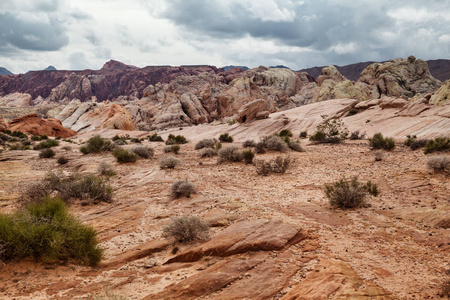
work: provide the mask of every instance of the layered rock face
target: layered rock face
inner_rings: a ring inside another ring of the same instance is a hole
[[[66,128],[62,125],[61,121],[57,119],[43,119],[39,118],[37,114],[29,114],[13,120],[8,124],[8,129],[12,131],[20,131],[34,135],[45,135],[49,136],[65,138],[73,136],[77,134],[77,132],[70,129]]]

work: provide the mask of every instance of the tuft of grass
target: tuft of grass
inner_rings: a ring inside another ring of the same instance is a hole
[[[142,158],[147,159],[152,158],[154,155],[154,149],[144,146],[136,146],[132,148],[131,147],[131,152],[132,152]]]
[[[227,161],[232,162],[239,162],[243,160],[243,156],[241,152],[239,150],[237,146],[229,146],[231,147],[226,147],[219,150],[218,154],[219,158],[219,163]]]
[[[233,137],[228,134],[230,133],[224,133],[219,136],[219,141],[225,143],[232,143],[234,141]]]
[[[111,151],[115,148],[115,147],[114,143],[110,140],[109,139],[105,139],[98,135],[96,135],[88,140],[85,145],[81,146],[80,150],[83,154],[96,153]]]
[[[395,147],[395,141],[394,139],[389,137],[383,137],[382,133],[377,133],[371,138],[369,138],[369,146],[373,149],[381,149],[389,151],[393,150]]]
[[[189,242],[199,240],[205,240],[209,238],[209,224],[198,217],[194,216],[183,216],[179,217],[172,218],[171,223],[163,227],[163,236],[168,237],[174,238],[176,242]]]
[[[2,251],[1,256],[2,260],[20,259],[30,257],[43,262],[65,261],[69,260],[75,262],[88,265],[95,265],[99,263],[103,256],[103,249],[100,248],[96,235],[96,231],[91,227],[84,225],[68,212],[67,208],[64,202],[57,198],[45,198],[42,202],[29,204],[24,209],[9,215],[0,215],[0,245],[2,245]]]
[[[118,163],[132,163],[136,162],[138,156],[134,153],[122,148],[118,148],[114,149],[112,154],[116,159]]]
[[[48,148],[41,150],[39,154],[39,157],[42,158],[52,158],[54,157],[56,153],[52,149]]]
[[[172,186],[172,195],[176,198],[178,198],[182,196],[189,198],[191,194],[193,194],[197,193],[197,189],[195,185],[191,182],[187,180],[179,180],[175,182],[174,182]]]
[[[169,155],[164,157],[160,160],[160,168],[163,169],[173,169],[177,166],[181,164],[181,160],[173,156]]]
[[[424,153],[427,154],[440,151],[450,151],[450,138],[444,137],[436,137],[438,138],[428,140],[427,144],[426,142]]]
[[[435,172],[446,172],[450,173],[450,156],[441,155],[441,156],[430,157],[427,162],[427,167]]]

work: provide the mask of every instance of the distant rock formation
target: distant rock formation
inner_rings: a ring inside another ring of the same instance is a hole
[[[42,71],[56,71],[57,69],[53,66],[51,65],[49,66]]]
[[[448,103],[450,103],[450,80],[447,80],[436,93],[432,95],[430,100],[429,103],[431,104],[438,105],[442,105]]]
[[[14,74],[5,68],[1,67],[0,67],[0,75],[12,75]]]
[[[42,119],[36,114],[30,114],[15,119],[8,123],[8,129],[12,131],[20,131],[34,135],[44,135],[56,137],[67,138],[73,136],[77,134],[77,132],[70,129],[64,128],[60,120],[54,119]]]
[[[32,99],[31,95],[27,94],[17,93],[13,93],[0,98],[0,106],[17,107],[27,107],[31,105]]]
[[[234,68],[239,68],[245,71],[250,69],[246,66],[238,66],[230,65],[228,66],[221,67],[226,71],[228,71]]]

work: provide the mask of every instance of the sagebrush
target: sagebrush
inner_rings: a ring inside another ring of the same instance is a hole
[[[195,216],[183,216],[179,217],[172,218],[171,223],[163,227],[163,235],[166,237],[170,237],[174,238],[178,242],[188,242],[198,240],[204,240],[209,238],[209,227],[208,223]]]

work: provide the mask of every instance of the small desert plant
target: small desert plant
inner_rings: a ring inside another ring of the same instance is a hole
[[[118,163],[132,163],[136,162],[137,158],[137,155],[134,153],[122,148],[115,148],[112,154],[116,159]]]
[[[128,144],[126,140],[124,139],[117,139],[113,141],[114,145],[117,146],[121,146],[126,145]]]
[[[6,260],[29,257],[40,261],[47,262],[72,260],[79,263],[93,265],[99,263],[103,255],[103,250],[99,247],[96,235],[96,231],[91,227],[84,225],[68,212],[64,202],[56,198],[45,198],[42,202],[29,204],[25,209],[9,215],[0,215],[0,244],[2,247],[1,259]]]
[[[204,148],[201,152],[201,157],[208,157],[217,156],[218,154],[216,150],[211,148]]]
[[[381,161],[384,157],[384,153],[381,151],[377,151],[375,152],[374,153],[375,161]]]
[[[349,139],[352,140],[358,140],[365,139],[363,138],[367,135],[364,133],[360,134],[360,131],[358,130],[351,132]]]
[[[164,142],[163,138],[156,133],[153,133],[155,134],[149,136],[148,139],[151,142]]]
[[[13,137],[16,137],[20,139],[25,138],[27,138],[27,135],[24,133],[20,131],[14,131],[9,134],[9,135]]]
[[[187,180],[179,180],[175,182],[174,182],[172,186],[172,195],[176,198],[178,198],[182,196],[187,196],[185,197],[189,198],[191,194],[196,194],[197,190],[196,186],[191,182]]]
[[[365,205],[365,198],[368,192],[368,182],[366,185],[362,184],[355,178],[349,181],[342,179],[332,184],[325,184],[325,195],[329,200],[330,204],[334,207],[338,207],[342,209],[348,209],[353,208],[360,207]],[[369,185],[372,186],[372,184]]]
[[[38,150],[45,149],[58,146],[59,144],[59,142],[55,140],[49,139],[48,139],[41,142],[33,148],[35,149],[33,150]]]
[[[197,150],[205,148],[212,148],[214,149],[218,143],[219,142],[215,139],[204,139],[200,141],[195,145],[195,150]]]
[[[224,133],[219,136],[219,141],[221,142],[228,143],[232,143],[234,139],[227,133]]]
[[[263,137],[261,141],[257,143],[255,149],[256,153],[264,153],[266,149],[267,150],[275,151],[284,152],[288,151],[289,147],[288,146],[284,140],[278,136],[272,135],[274,136],[269,136]]]
[[[178,242],[188,242],[198,240],[204,240],[209,238],[209,225],[198,217],[194,216],[183,216],[179,217],[172,218],[171,223],[163,227],[163,235],[166,237],[170,237],[174,238]]]
[[[302,131],[299,136],[301,138],[306,138],[308,136],[306,131]]]
[[[255,144],[254,140],[247,140],[243,143],[243,147],[246,148],[254,147],[256,146],[256,142]]]
[[[373,149],[383,149],[389,151],[393,150],[395,147],[395,143],[394,139],[389,137],[383,137],[382,133],[377,133],[371,138],[369,138],[369,146]]]
[[[424,153],[427,154],[438,151],[450,151],[450,138],[442,137],[438,137],[434,139],[431,139],[426,143]]]
[[[39,156],[41,158],[53,158],[55,155],[55,151],[51,150],[53,149],[48,148],[46,149],[44,149],[40,151]]]
[[[298,141],[291,141],[288,143],[288,147],[294,151],[299,152],[305,152],[305,151],[300,142]]]
[[[285,173],[292,161],[292,160],[289,156],[285,157],[279,156],[272,160],[271,161],[257,160],[255,163],[256,170],[259,175],[263,175],[266,176],[271,173]]]
[[[144,146],[136,146],[132,148],[131,147],[131,152],[132,152],[142,158],[148,159],[153,157],[154,155],[154,149]]]
[[[30,147],[26,145],[23,145],[23,143],[11,143],[13,144],[9,144],[8,146],[10,150],[30,150]]]
[[[427,164],[428,168],[436,172],[449,172],[450,174],[450,156],[441,155],[441,156],[430,157],[427,162]]]
[[[404,145],[410,147],[412,151],[413,150],[417,150],[417,149],[425,147],[425,146],[428,141],[428,139],[417,139],[417,136],[413,135],[413,136],[408,135],[407,138],[407,139],[404,143]]]
[[[379,192],[377,184],[370,182],[372,181],[367,181],[365,185],[363,186],[369,194],[375,196],[375,197],[378,196]]]
[[[282,129],[284,130],[281,130],[279,134],[278,135],[278,136],[283,137],[291,137],[293,136],[291,131],[287,129]]]
[[[243,151],[242,152],[242,156],[244,163],[248,164],[252,164],[255,155],[253,151],[249,150],[245,150]]]
[[[117,174],[114,170],[108,163],[104,162],[101,162],[97,170],[100,175],[107,176],[113,176]]]
[[[171,134],[169,134],[169,135],[165,143],[166,143],[166,145],[182,144],[186,144],[187,142],[186,138],[184,136],[180,135],[175,136]]]
[[[177,144],[172,144],[174,145],[169,145],[165,146],[163,150],[165,152],[163,153],[167,153],[171,152],[175,154],[178,154],[180,149],[180,146]]]
[[[347,139],[349,133],[347,128],[343,122],[340,118],[334,118],[328,119],[328,115],[321,115],[323,120],[317,127],[316,133],[313,134],[310,138],[310,140],[320,143],[340,143]]]
[[[85,145],[81,146],[80,150],[83,154],[96,153],[104,152],[108,151],[112,151],[115,147],[111,140],[105,139],[98,135],[96,135],[88,140]]]
[[[36,135],[32,136],[31,135],[31,140],[34,141],[41,141],[42,140],[40,136],[34,136]]]
[[[219,158],[219,162],[223,162],[227,161],[234,162],[238,162],[242,161],[243,157],[241,152],[239,151],[238,147],[234,146],[230,146],[230,147],[223,148],[218,152]]]
[[[347,115],[347,116],[351,116],[357,114],[358,112],[359,111],[355,108],[354,108],[350,109],[350,110]]]
[[[62,156],[58,158],[57,161],[58,164],[61,165],[67,164],[69,160],[67,157],[63,156]]]
[[[160,161],[160,168],[163,169],[174,169],[177,165],[181,164],[181,160],[173,156],[169,156],[171,155],[163,157]]]
[[[130,141],[132,143],[136,143],[141,144],[141,140],[138,138],[131,138]]]

